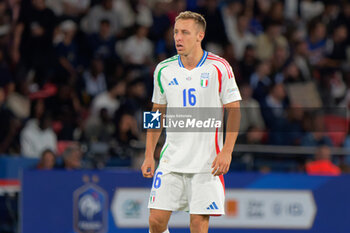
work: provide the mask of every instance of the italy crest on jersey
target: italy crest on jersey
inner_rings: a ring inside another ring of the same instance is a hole
[[[201,73],[200,80],[201,87],[205,88],[206,87],[208,86],[209,78],[209,73]]]

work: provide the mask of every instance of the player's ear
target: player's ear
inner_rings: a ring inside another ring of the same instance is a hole
[[[197,37],[197,41],[200,42],[204,39],[205,33],[204,31],[200,30]]]

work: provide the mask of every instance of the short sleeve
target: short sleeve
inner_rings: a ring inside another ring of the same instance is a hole
[[[221,81],[222,79],[222,84],[220,96],[221,99],[223,104],[227,104],[233,102],[241,100],[241,96],[237,85],[235,79],[234,74],[230,65],[229,66],[228,62],[225,68],[221,69],[222,76]]]
[[[163,86],[161,81],[163,69],[164,70],[167,66],[159,67],[159,65],[158,65],[154,73],[154,86],[153,91],[152,102],[158,104],[167,104],[166,96],[164,92]]]

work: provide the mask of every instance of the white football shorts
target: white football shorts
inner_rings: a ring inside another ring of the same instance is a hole
[[[149,200],[148,208],[173,211],[186,211],[191,214],[208,215],[216,216],[220,215],[224,215],[224,211],[225,195],[223,179],[222,177],[214,176],[210,173],[179,173],[168,171],[164,169],[158,168],[155,173]]]

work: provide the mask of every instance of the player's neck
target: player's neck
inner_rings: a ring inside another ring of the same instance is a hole
[[[180,55],[181,61],[183,65],[186,69],[191,70],[195,68],[200,61],[203,56],[204,51],[203,50],[201,47],[195,50],[191,53],[187,55]]]

